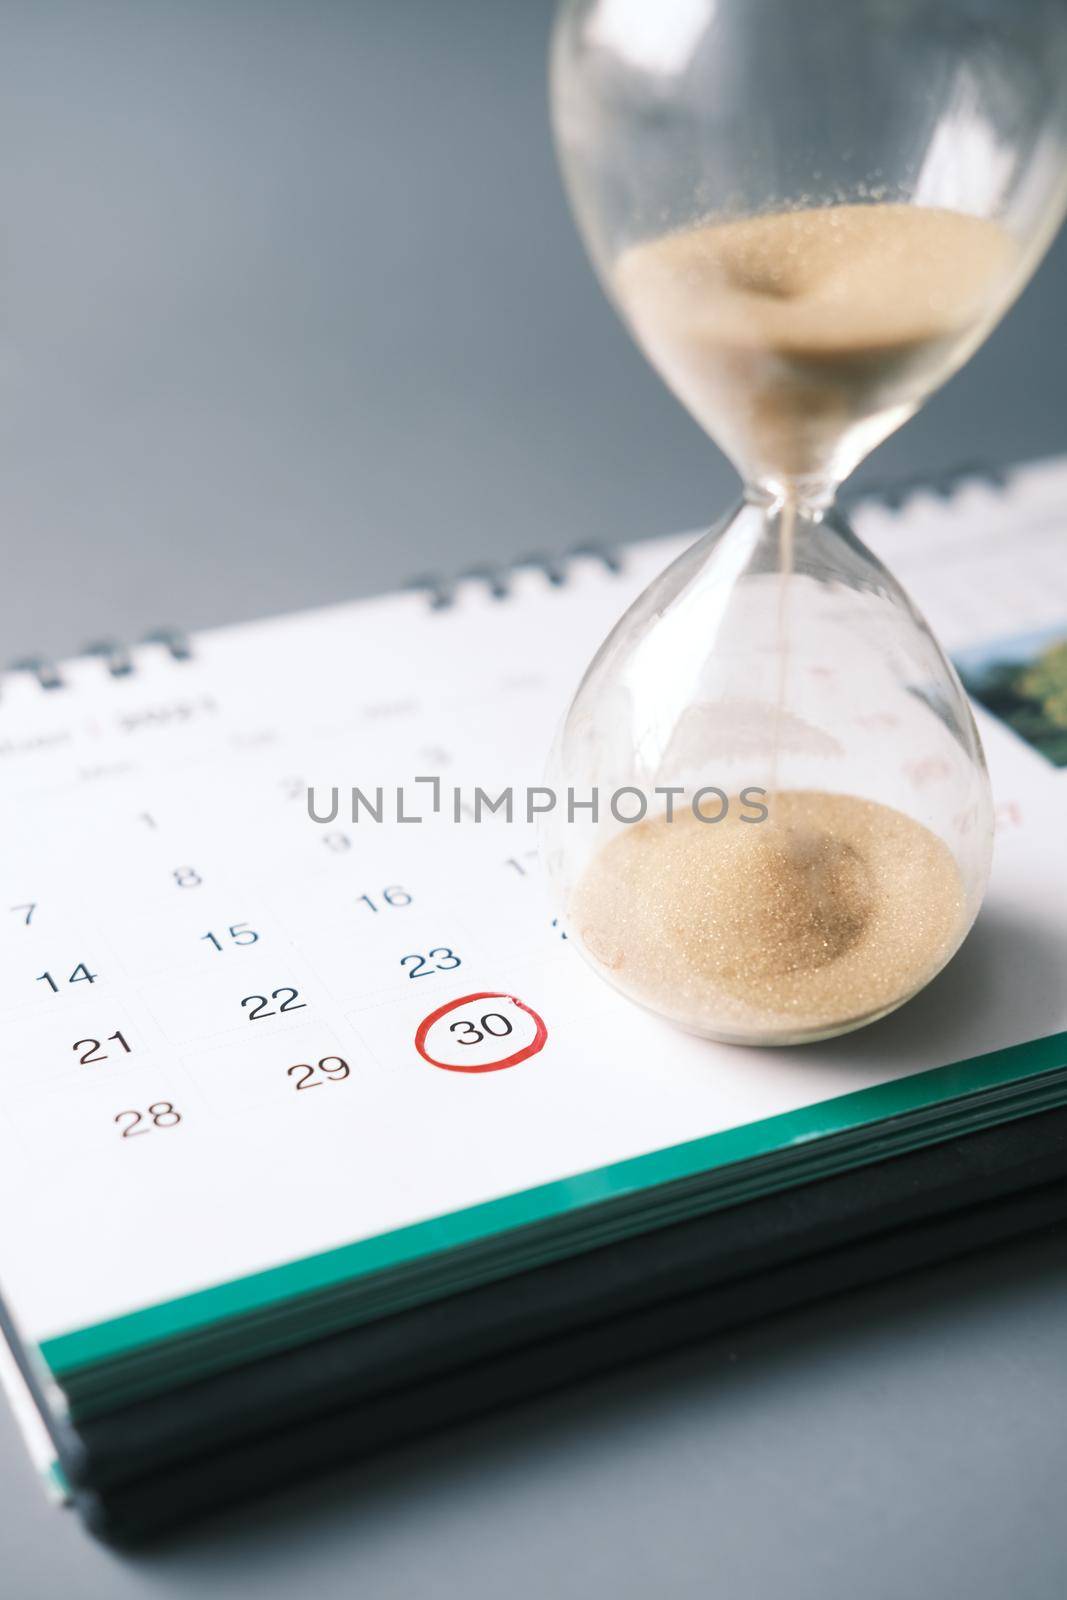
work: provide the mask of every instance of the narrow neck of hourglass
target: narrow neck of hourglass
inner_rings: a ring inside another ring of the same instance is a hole
[[[790,505],[800,514],[818,515],[826,510],[834,503],[839,485],[838,480],[805,478],[799,479],[766,477],[755,480],[746,480],[744,484],[744,498],[747,503],[766,509],[783,504]]]

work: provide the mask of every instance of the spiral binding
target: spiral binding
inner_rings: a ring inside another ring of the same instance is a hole
[[[543,572],[552,586],[564,585],[568,579],[568,569],[575,560],[584,558],[598,560],[609,573],[616,574],[624,570],[621,552],[596,542],[573,547],[556,556],[535,555],[503,566],[474,566],[448,578],[433,574],[412,579],[405,587],[425,594],[431,610],[445,610],[455,605],[461,585],[481,581],[492,599],[502,601],[510,599],[512,582],[518,573],[531,570]],[[913,476],[907,479],[870,484],[845,497],[848,504],[878,503],[893,511],[899,511],[915,493],[932,492],[944,499],[950,499],[963,484],[975,482],[997,489],[1005,488],[1008,478],[1007,469],[976,463],[967,464],[935,474]]]
[[[455,604],[460,587],[471,582],[482,583],[492,599],[502,601],[510,598],[514,581],[523,572],[535,571],[541,573],[552,587],[560,587],[568,581],[569,567],[579,558],[598,562],[610,575],[622,571],[622,561],[618,553],[609,547],[598,543],[586,543],[573,547],[558,555],[534,554],[500,566],[480,565],[465,569],[448,579],[432,574],[413,578],[404,586],[406,590],[425,594],[432,610],[448,609]]]
[[[116,679],[135,673],[137,669],[129,648],[120,641],[107,639],[90,643],[80,652],[80,656],[99,658],[108,674]],[[12,673],[24,673],[35,677],[41,688],[49,691],[69,687],[56,662],[46,656],[33,656],[13,662],[7,670]],[[191,659],[192,653],[186,635],[178,629],[163,628],[150,631],[138,642],[160,646],[178,663]]]
[[[615,548],[595,541],[578,544],[557,555],[534,554],[511,563],[497,565],[481,564],[463,570],[448,579],[434,573],[413,578],[404,586],[406,590],[424,594],[432,611],[450,610],[457,602],[462,585],[481,583],[492,600],[500,602],[510,599],[516,578],[527,571],[540,572],[552,588],[566,585],[574,562],[593,560],[612,576],[624,571],[624,556]],[[1009,474],[1005,468],[976,463],[968,463],[943,472],[866,485],[845,497],[850,506],[877,502],[892,511],[899,511],[915,493],[930,492],[949,500],[966,483],[980,483],[1001,491],[1006,486]],[[88,644],[80,655],[98,658],[112,678],[126,677],[137,671],[130,649],[119,640],[107,639]],[[11,663],[8,671],[33,675],[42,689],[51,691],[68,686],[57,664],[46,656],[34,656]],[[193,658],[187,636],[179,630],[161,627],[144,635],[139,643],[161,646],[176,663]]]
[[[935,474],[915,475],[907,479],[866,484],[852,494],[846,492],[843,498],[851,505],[873,502],[884,505],[890,511],[899,511],[915,493],[930,492],[945,500],[951,499],[963,485],[971,483],[983,484],[997,490],[1003,490],[1008,484],[1009,470],[1003,467],[979,463],[967,463]]]

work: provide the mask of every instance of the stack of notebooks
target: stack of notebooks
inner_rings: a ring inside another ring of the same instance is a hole
[[[996,859],[987,904],[963,951],[931,988],[885,1022],[842,1039],[793,1050],[748,1051],[690,1038],[627,1004],[591,974],[563,937],[540,885],[534,830],[521,819],[467,816],[472,792],[536,784],[554,725],[587,659],[616,616],[686,541],[666,541],[458,583],[25,671],[6,679],[0,703],[1,820],[11,841],[0,911],[4,1093],[0,1108],[0,1265],[7,1388],[45,1481],[108,1537],[128,1539],[308,1471],[741,1320],[1067,1215],[1067,855],[1061,842],[1067,741],[1054,704],[1029,690],[1067,641],[1067,464],[1022,468],[999,487],[974,480],[857,510],[857,528],[914,595],[956,660],[977,704],[999,809]],[[352,788],[382,804],[352,816]],[[448,804],[428,805],[433,775]]]

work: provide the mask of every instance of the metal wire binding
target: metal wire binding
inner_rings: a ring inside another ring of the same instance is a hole
[[[851,505],[874,501],[893,511],[901,510],[910,497],[922,491],[929,491],[944,499],[950,499],[964,483],[983,483],[995,489],[1004,489],[1010,473],[1004,467],[975,463],[967,463],[940,473],[919,474],[904,480],[874,481],[844,495],[846,502]]]
[[[600,561],[609,573],[616,574],[623,570],[623,561],[620,553],[608,546],[594,542],[573,547],[557,557],[534,555],[501,567],[479,566],[464,570],[451,579],[435,574],[416,577],[405,585],[406,589],[425,593],[432,610],[445,610],[455,605],[459,584],[478,580],[486,584],[493,599],[504,600],[510,596],[510,583],[517,570],[541,570],[553,587],[567,583],[569,562],[584,557]],[[901,509],[912,495],[927,490],[947,500],[965,483],[978,482],[1000,490],[1006,485],[1009,474],[1006,468],[978,463],[965,463],[958,467],[934,474],[921,474],[902,480],[869,483],[842,496],[849,506],[875,501],[894,511]]]
[[[87,645],[82,652],[83,655],[99,657],[112,677],[128,676],[134,669],[129,651],[121,642],[113,640],[104,640]]]
[[[623,560],[619,553],[607,546],[594,542],[587,542],[569,549],[557,556],[546,554],[532,554],[502,566],[481,565],[465,569],[451,579],[435,574],[418,576],[407,583],[404,589],[425,594],[432,610],[448,609],[456,603],[458,589],[461,584],[474,581],[485,585],[492,599],[502,601],[510,598],[513,580],[519,572],[532,570],[541,572],[552,587],[560,587],[568,581],[568,568],[575,561],[582,558],[596,560],[612,575],[623,571]]]
[[[119,640],[107,639],[90,643],[80,652],[81,656],[100,658],[107,672],[113,677],[124,677],[135,673],[137,669],[129,648]],[[68,682],[54,661],[44,656],[32,656],[13,661],[6,670],[11,673],[26,673],[35,677],[41,688],[51,690],[69,687]],[[183,662],[192,658],[192,651],[185,634],[176,629],[162,628],[150,632],[144,636],[143,643],[158,645],[165,649],[174,661]]]
[[[51,690],[66,687],[65,681],[54,662],[47,657],[36,656],[21,659],[11,664],[9,671],[13,673],[22,672],[35,676],[41,688]]]
[[[483,583],[494,600],[503,601],[510,597],[512,580],[519,571],[540,570],[553,588],[567,583],[569,565],[580,558],[598,561],[613,576],[624,570],[623,554],[603,543],[587,542],[570,548],[558,556],[535,554],[502,566],[480,565],[462,571],[451,580],[434,573],[415,577],[403,586],[405,590],[426,594],[431,610],[445,610],[455,605],[459,584],[472,581]],[[873,500],[894,511],[901,509],[913,494],[928,490],[947,500],[965,483],[978,482],[1000,490],[1007,485],[1009,469],[971,462],[941,473],[920,475],[903,480],[870,483],[843,497],[850,506]],[[129,652],[119,641],[105,640],[88,645],[82,654],[100,657],[113,677],[127,676],[137,670]],[[8,671],[31,673],[43,689],[53,690],[68,686],[56,664],[46,656],[33,656],[13,662]],[[193,656],[187,637],[181,630],[163,627],[144,634],[142,643],[161,645],[175,661],[184,662]]]
[[[183,662],[191,659],[193,654],[187,635],[179,629],[167,627],[161,627],[144,634],[142,643],[156,644],[165,648],[173,660]]]

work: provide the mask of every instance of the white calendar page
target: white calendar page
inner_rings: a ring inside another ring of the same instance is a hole
[[[1065,951],[1067,856],[1061,845],[1065,775],[996,720],[981,717],[1000,810],[996,869],[979,928],[940,986],[876,1029],[818,1046],[760,1053],[686,1037],[626,1003],[592,975],[560,936],[538,878],[533,830],[520,823],[317,824],[307,817],[306,789],[391,786],[431,772],[458,787],[536,784],[557,719],[592,651],[622,609],[686,540],[635,547],[616,576],[592,559],[576,559],[562,588],[535,570],[517,574],[505,601],[472,582],[437,612],[415,593],[202,634],[181,663],[156,646],[136,651],[132,674],[111,678],[98,660],[64,667],[65,687],[47,691],[27,676],[6,680],[0,704],[0,816],[5,838],[0,906],[0,1287],[23,1340],[43,1347],[54,1371],[86,1349],[78,1336],[240,1279],[408,1229],[529,1190],[561,1209],[610,1192],[618,1164],[1067,1028],[1067,987],[1048,976]],[[954,647],[1067,619],[1067,470],[1052,465],[1023,472],[1008,494],[966,488],[950,505],[920,496],[903,517],[872,510],[855,518]],[[483,1072],[449,1071],[448,1022],[491,1017],[477,1053]]]

